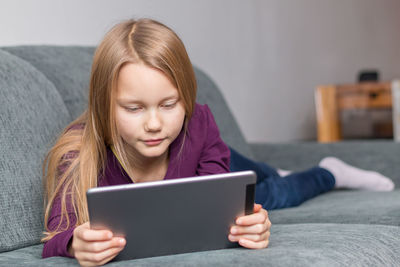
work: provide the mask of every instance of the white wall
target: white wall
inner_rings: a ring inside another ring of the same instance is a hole
[[[0,0],[0,46],[25,44],[96,45],[111,26],[120,20],[132,17],[149,17],[159,20],[174,29],[184,41],[193,63],[205,70],[221,88],[248,141],[282,142],[313,139],[316,135],[313,91],[316,85],[333,83],[354,82],[358,71],[363,68],[379,68],[383,80],[400,77],[400,0],[252,0],[205,0],[201,1],[169,0],[115,0],[111,1],[103,0],[70,1],[50,0],[24,1]]]

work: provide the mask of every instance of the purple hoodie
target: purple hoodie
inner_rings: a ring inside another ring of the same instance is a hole
[[[179,135],[174,142],[171,143],[169,150],[169,164],[164,180],[229,172],[229,166],[230,152],[228,147],[220,138],[219,131],[212,114],[207,105],[196,104],[193,115],[188,125],[188,131],[182,151],[180,153],[183,136],[183,130]],[[76,218],[73,212],[71,205],[67,203],[67,210],[70,222],[70,227],[66,230],[58,234],[44,244],[42,258],[57,256],[72,257],[68,252],[68,245],[72,238]],[[99,177],[98,187],[103,186],[127,184],[132,183],[132,181],[122,167],[111,149],[107,147],[107,160],[104,178],[101,174]],[[56,198],[52,206],[51,213],[48,220],[48,227],[52,230],[56,228],[60,222],[61,216],[61,202],[59,198]],[[64,219],[61,225],[65,225],[67,219]]]

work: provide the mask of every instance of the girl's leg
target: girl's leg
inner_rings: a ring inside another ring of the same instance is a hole
[[[247,158],[239,153],[235,150],[231,148],[230,149],[231,154],[230,159],[230,170],[232,171],[236,171],[253,170],[257,175],[257,183],[269,177],[275,176],[279,176],[277,170],[271,167],[264,163],[258,162],[256,162]]]
[[[231,171],[251,170],[255,171],[257,175],[256,196],[256,203],[262,204],[265,209],[275,209],[296,206],[309,199],[330,190],[334,187],[339,188],[362,189],[377,191],[390,191],[394,189],[394,184],[392,180],[379,173],[372,171],[363,170],[347,164],[337,158],[329,157],[322,160],[317,167],[304,172],[289,174],[282,180],[277,171],[264,163],[259,162],[255,162],[243,156],[231,148]]]
[[[268,166],[267,164],[259,162],[255,162],[243,156],[231,148],[231,163],[230,167],[231,171],[254,170],[257,175],[257,180],[255,202],[263,205],[264,208],[268,210],[296,206],[309,199],[334,188],[335,180],[332,174],[327,170],[320,168],[314,168],[307,171],[293,174],[287,176],[283,179],[279,175],[275,169]]]
[[[298,206],[307,200],[329,191],[333,189],[335,184],[335,179],[331,173],[323,168],[316,167],[305,171],[291,174],[283,178],[279,176],[272,176],[257,183],[256,188],[256,193],[255,202],[262,204],[265,209],[277,209]]]

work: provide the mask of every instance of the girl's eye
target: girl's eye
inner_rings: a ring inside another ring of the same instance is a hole
[[[126,107],[126,110],[130,112],[139,112],[141,109],[141,107]]]
[[[167,103],[160,105],[164,108],[170,109],[174,107],[175,107],[176,103],[177,102],[172,102],[174,103]]]

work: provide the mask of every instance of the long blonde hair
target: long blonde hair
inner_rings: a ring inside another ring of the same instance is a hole
[[[50,240],[54,235],[69,228],[71,223],[67,213],[67,204],[71,206],[76,216],[76,226],[89,220],[86,196],[86,191],[90,188],[97,186],[99,174],[105,171],[107,145],[113,145],[118,156],[127,170],[131,169],[124,148],[124,143],[119,134],[116,126],[114,110],[114,102],[119,71],[126,63],[142,63],[162,71],[177,88],[181,100],[185,108],[185,119],[184,130],[187,131],[187,124],[192,115],[194,109],[196,96],[196,82],[193,68],[182,41],[170,28],[156,21],[148,19],[128,20],[114,26],[106,35],[96,50],[93,61],[90,80],[88,109],[78,118],[67,126],[53,147],[48,153],[43,164],[43,178],[45,190],[45,236],[42,241]],[[61,201],[61,216],[60,223],[56,229],[49,229],[47,224],[53,203],[59,197]],[[66,219],[66,224],[61,223]]]

